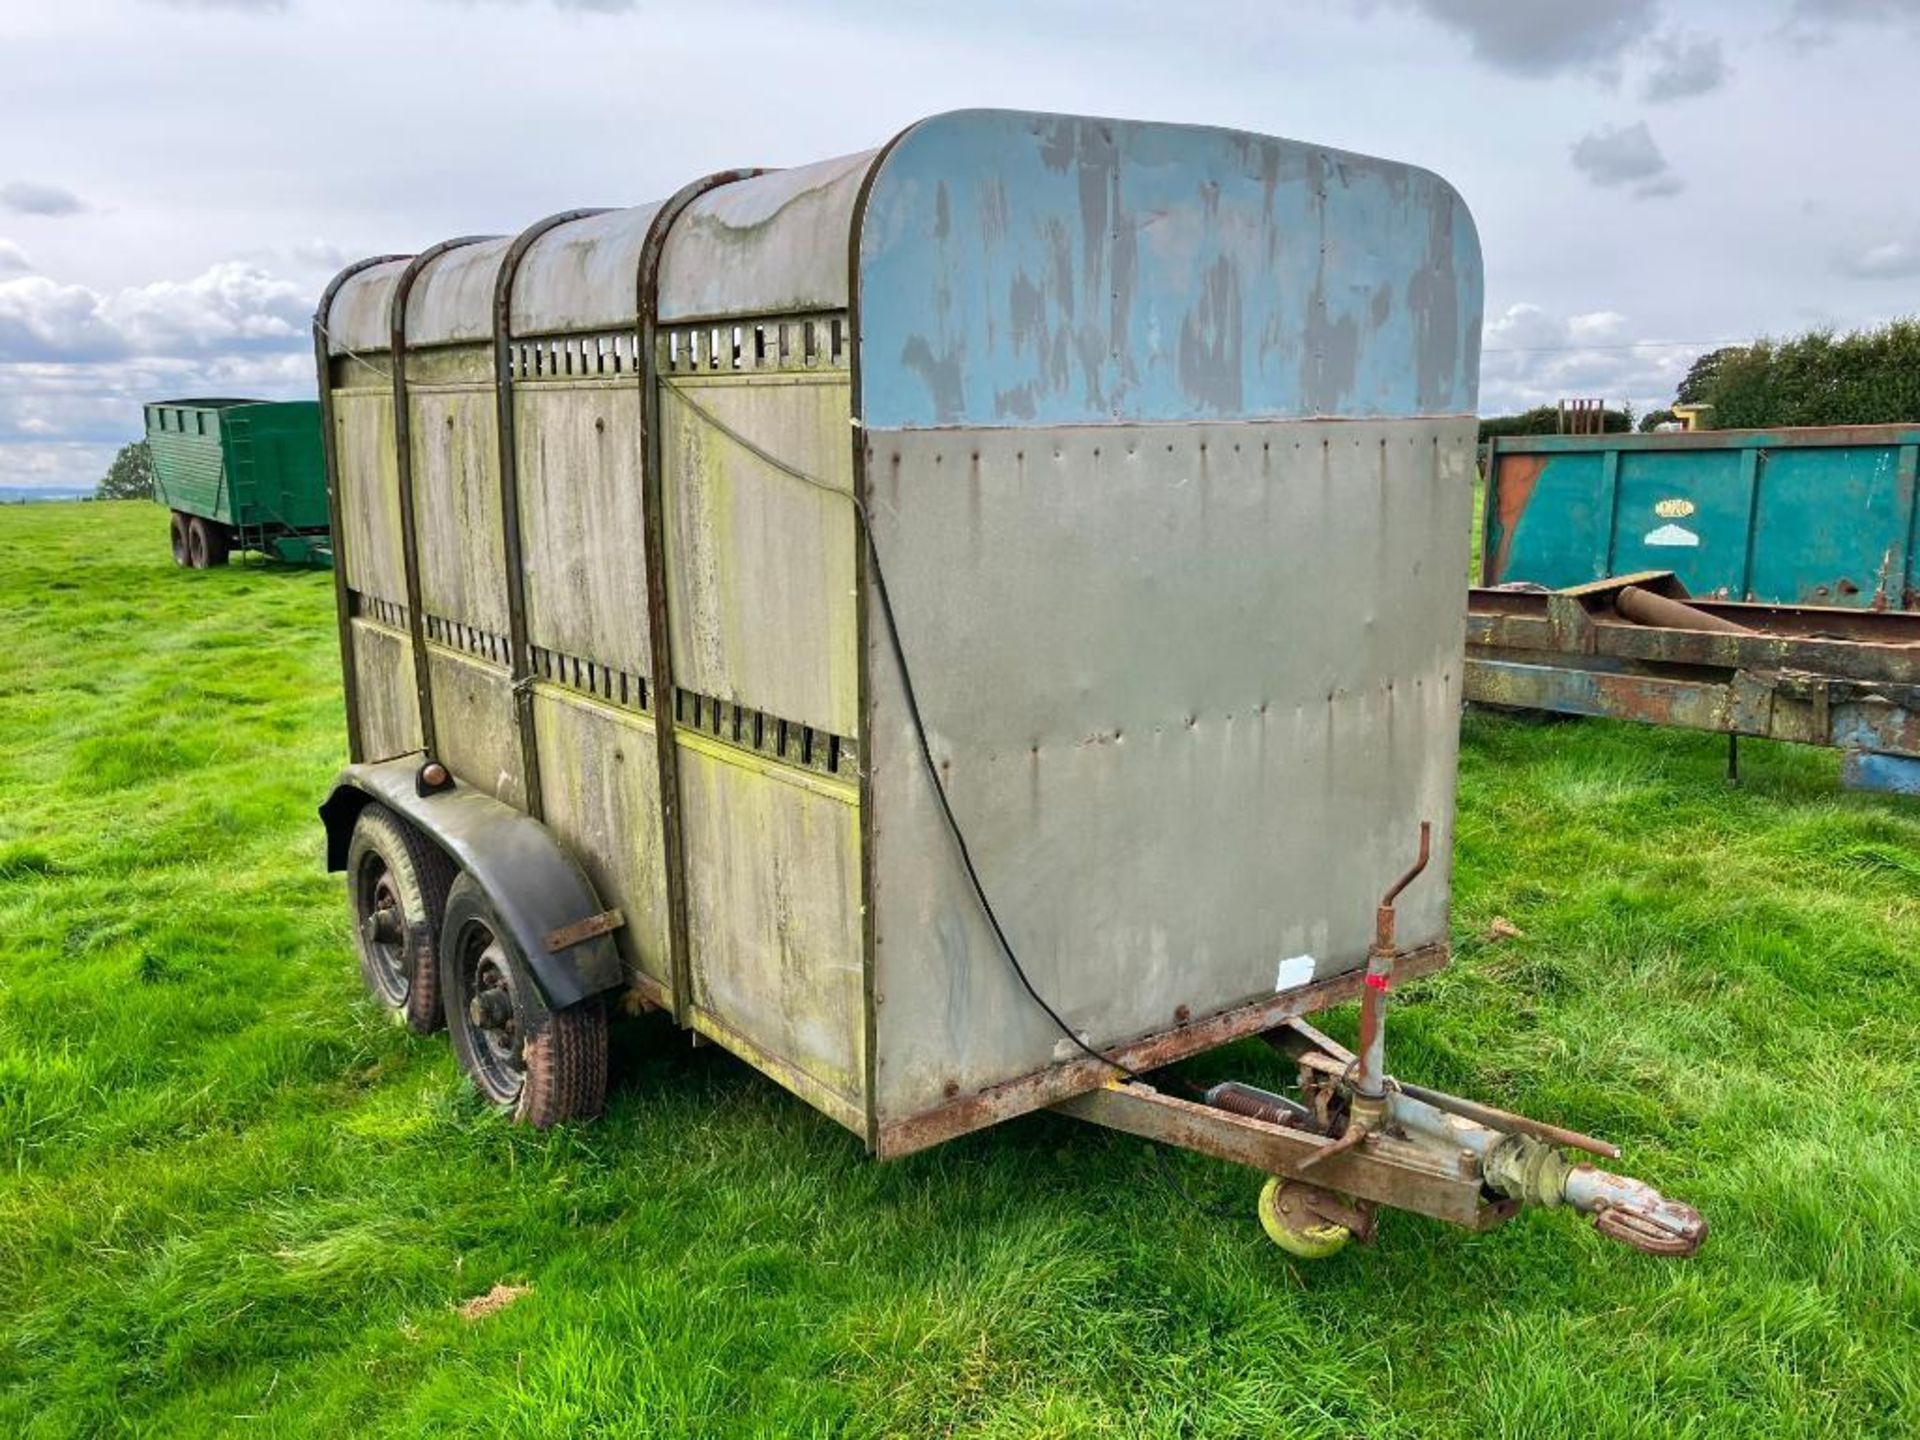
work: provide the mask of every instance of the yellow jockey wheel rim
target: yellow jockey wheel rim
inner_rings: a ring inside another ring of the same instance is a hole
[[[1275,1176],[1266,1181],[1259,1196],[1258,1211],[1262,1226],[1269,1238],[1283,1250],[1297,1258],[1311,1260],[1328,1258],[1345,1248],[1353,1234],[1348,1227],[1323,1220],[1306,1207],[1301,1187]]]

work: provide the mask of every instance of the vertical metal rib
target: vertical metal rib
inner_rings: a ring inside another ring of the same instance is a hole
[[[332,305],[346,282],[369,268],[410,258],[403,254],[368,257],[346,267],[329,282],[316,307],[313,326],[324,474],[328,512],[339,646],[350,761],[359,764],[366,756],[360,713],[356,657],[353,649],[344,519],[339,487],[339,461],[337,453],[329,328]]]
[[[552,230],[570,222],[606,213],[605,207],[565,211],[542,219],[516,235],[504,257],[496,277],[494,300],[494,357],[498,450],[513,704],[519,741],[525,809],[536,819],[545,819],[531,688],[532,662],[525,606],[526,596],[519,500],[513,384],[511,317],[512,290],[518,269],[534,242]]]
[[[659,271],[670,227],[693,201],[711,190],[765,173],[762,169],[741,169],[713,173],[684,187],[664,203],[654,217],[642,246],[637,275],[636,370],[640,387],[642,471],[650,646],[668,918],[669,957],[674,1018],[682,1027],[690,1023],[691,992],[686,881],[674,717],[674,685],[670,644],[663,513],[662,450],[659,421],[660,378],[656,349],[659,314]]]
[[[860,282],[861,236],[873,184],[889,155],[914,127],[907,127],[887,142],[868,165],[851,210],[848,244],[848,353],[850,430],[852,447],[851,487],[854,498],[856,672],[858,728],[857,741],[863,761],[858,770],[864,1075],[867,1147],[877,1155],[880,1137],[878,1051],[878,989],[876,941],[874,810],[872,787],[872,758],[875,752],[870,656],[870,574],[866,537],[861,533],[868,499],[867,464],[868,444],[861,404],[861,307]]]
[[[413,258],[398,277],[390,305],[390,342],[396,459],[410,646],[412,652],[422,752],[432,758],[437,751],[428,653],[426,649],[411,465],[411,427],[406,378],[406,310],[411,289],[419,274],[438,257],[452,249],[500,238],[496,236],[466,236],[439,242]]]

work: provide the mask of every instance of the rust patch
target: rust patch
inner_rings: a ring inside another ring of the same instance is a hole
[[[1544,455],[1511,455],[1500,457],[1490,480],[1490,502],[1494,504],[1500,535],[1498,548],[1489,561],[1484,558],[1486,584],[1505,582],[1515,528],[1528,506],[1548,457]]]
[[[893,1159],[1100,1087],[1115,1077],[1114,1066],[1088,1058],[1052,1066],[902,1120],[882,1124],[874,1151],[880,1159]],[[1286,1019],[1354,1001],[1363,989],[1364,967],[1225,1011],[1105,1052],[1134,1072],[1150,1071],[1275,1027]],[[1411,979],[1440,970],[1449,960],[1448,946],[1437,944],[1401,953],[1396,962],[1396,978]]]

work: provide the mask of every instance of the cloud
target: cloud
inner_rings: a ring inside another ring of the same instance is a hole
[[[276,277],[256,266],[232,261],[213,266],[188,282],[162,281],[118,291],[102,305],[110,321],[124,334],[133,353],[152,355],[230,347],[272,348],[308,344],[308,326],[315,298],[307,286]]]
[[[1795,0],[1793,12],[1794,18],[1825,24],[1850,23],[1891,23],[1903,20],[1920,20],[1920,0]]]
[[[1828,44],[1836,39],[1839,31],[1846,26],[1890,26],[1903,23],[1910,26],[1920,26],[1920,0],[1794,0],[1787,18],[1777,34],[1789,44],[1799,46]]]
[[[330,275],[344,268],[353,257],[341,247],[323,239],[316,237],[310,240],[296,243],[292,248],[292,257],[299,264],[311,270],[325,271]]]
[[[59,441],[9,443],[0,445],[0,491],[15,490],[60,492],[90,490],[103,476],[118,448],[117,444]]]
[[[12,181],[0,186],[0,207],[17,214],[47,217],[60,217],[81,213],[87,208],[84,202],[71,191],[61,186],[31,181]]]
[[[92,357],[105,358],[125,352],[124,339],[103,315],[101,296],[87,287],[64,284],[45,276],[30,275],[0,282],[0,363]]]
[[[157,0],[161,4],[177,9],[226,10],[257,13],[284,12],[289,8],[290,0]]]
[[[1533,303],[1512,304],[1488,321],[1483,335],[1482,413],[1512,413],[1574,397],[1602,397],[1612,406],[1630,402],[1640,413],[1665,405],[1701,348],[1693,342],[1668,342],[1637,335],[1628,316],[1607,310],[1559,315]]]
[[[257,264],[226,260],[187,280],[162,280],[105,292],[32,273],[0,276],[0,485],[47,487],[92,484],[117,445],[139,436],[143,402],[178,394],[229,394],[279,398],[311,396],[314,384],[307,326],[316,287],[281,277]],[[12,245],[0,240],[0,269]]]
[[[217,350],[295,349],[305,344],[307,318],[314,300],[308,286],[275,277],[256,266],[230,260],[186,281],[160,281],[107,294],[35,274],[0,281],[0,364],[206,353]]]
[[[1641,93],[1648,102],[1663,103],[1706,94],[1722,86],[1730,74],[1719,38],[1698,34],[1691,34],[1662,41],[1658,59],[1642,84]]]
[[[1592,182],[1603,187],[1628,186],[1636,199],[1677,195],[1684,187],[1684,181],[1672,170],[1644,121],[1623,127],[1603,127],[1582,137],[1571,147],[1572,165]]]
[[[13,273],[30,272],[33,267],[25,252],[16,243],[0,237],[0,275]]]
[[[1510,0],[1409,0],[1423,14],[1468,38],[1473,56],[1497,70],[1529,78],[1584,71],[1617,79],[1621,56],[1643,39],[1658,15],[1660,0],[1531,0],[1517,5]]]
[[[1920,232],[1910,237],[1880,240],[1855,247],[1836,257],[1836,269],[1852,278],[1872,280],[1920,278]]]

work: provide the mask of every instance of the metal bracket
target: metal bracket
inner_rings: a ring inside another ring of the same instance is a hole
[[[548,953],[556,954],[590,939],[611,933],[625,924],[623,913],[617,907],[553,930],[546,935],[544,944]]]

